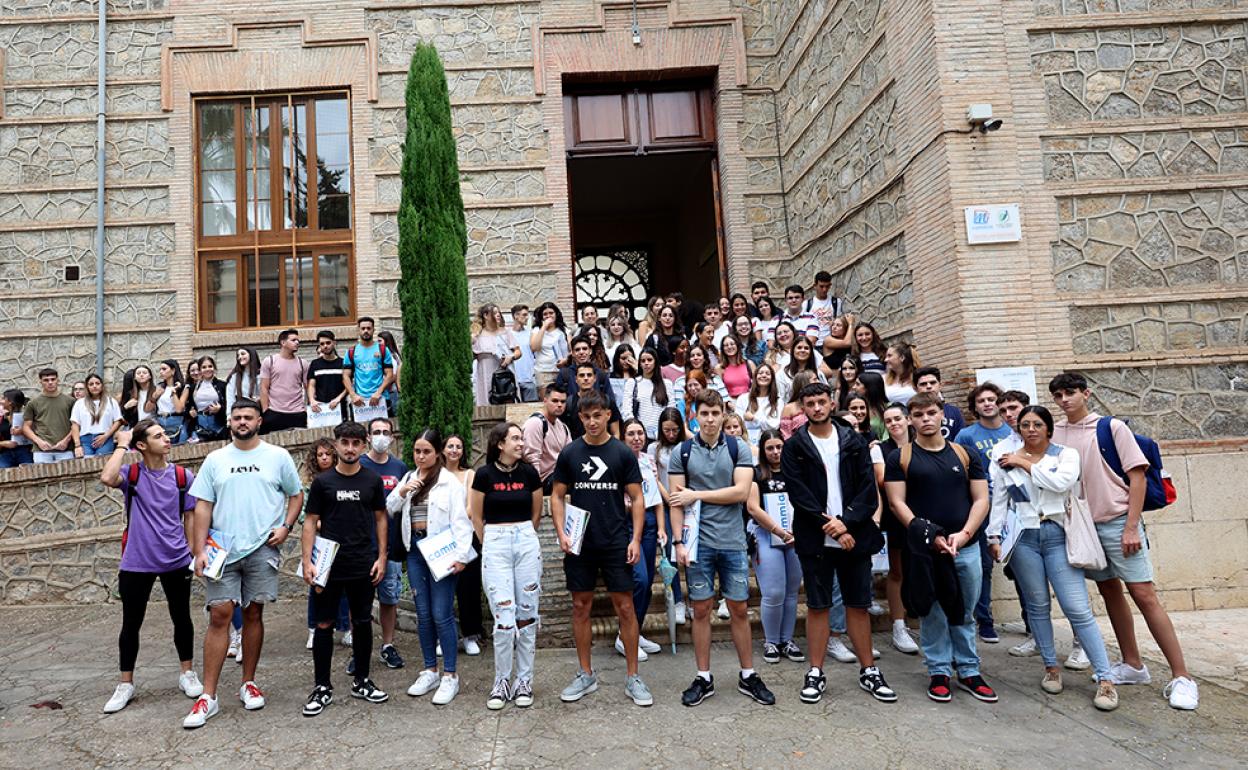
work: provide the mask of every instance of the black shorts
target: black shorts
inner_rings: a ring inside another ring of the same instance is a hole
[[[873,595],[871,556],[865,554],[847,553],[843,550],[824,547],[818,555],[798,555],[805,586],[807,607],[813,610],[829,609],[833,603],[834,577],[839,584],[843,605],[848,608],[866,609],[871,606]]]
[[[627,554],[626,545],[615,549],[597,549],[583,548],[581,555],[564,554],[564,567],[567,589],[571,592],[590,592],[595,591],[600,574],[608,592],[632,592],[634,587],[632,566],[627,563]]]
[[[277,412],[270,409],[263,412],[260,433],[262,435],[278,431],[307,427],[307,412],[289,413]]]

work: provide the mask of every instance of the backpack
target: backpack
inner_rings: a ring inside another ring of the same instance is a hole
[[[727,434],[723,434],[734,468],[735,468],[738,462],[739,452],[739,446],[736,438]],[[682,467],[685,468],[687,476],[688,463],[693,443],[693,439],[687,439],[680,444],[680,455],[682,463]]]
[[[489,395],[489,402],[494,405],[500,405],[513,403],[517,401],[518,390],[515,375],[508,369],[500,368],[493,373],[490,384]]]
[[[913,454],[913,443],[909,443],[900,449],[900,463],[903,474],[908,476],[908,470]],[[970,459],[967,449],[962,445],[952,441],[946,441],[946,444],[951,447],[962,463],[964,467],[968,469],[968,478]]]
[[[1159,510],[1176,501],[1177,493],[1169,473],[1163,470],[1162,459],[1158,444],[1148,437],[1133,433],[1134,439],[1149,465],[1145,475],[1147,485],[1143,505],[1143,511]],[[1111,417],[1102,417],[1097,421],[1096,440],[1102,458],[1109,467],[1124,483],[1129,485],[1129,480],[1113,440],[1111,428]]]
[[[122,535],[121,548],[123,555],[128,541],[128,532],[131,515],[132,502],[137,493],[136,489],[141,473],[141,463],[136,462],[129,465],[127,476],[127,487],[124,500],[125,524]],[[185,510],[186,496],[189,485],[186,469],[179,465],[174,464],[174,470],[176,483],[179,491],[179,516]]]
[[[549,428],[549,421],[547,420],[542,412],[535,412],[530,415],[528,419],[539,418],[542,428],[542,440],[544,441],[547,435]]]
[[[354,369],[355,349],[359,347],[358,343],[348,349],[345,359],[345,366]],[[386,344],[385,339],[377,338],[379,349],[379,360],[384,369],[384,362],[386,355]]]

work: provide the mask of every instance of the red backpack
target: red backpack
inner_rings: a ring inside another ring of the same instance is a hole
[[[136,489],[141,473],[142,463],[136,462],[128,465],[127,486],[125,493],[124,507],[126,520],[121,541],[121,548],[124,555],[128,539],[128,530],[130,525],[132,502],[137,493]],[[186,468],[175,464],[174,466],[175,478],[179,492],[179,515],[185,510],[186,494],[189,486]]]

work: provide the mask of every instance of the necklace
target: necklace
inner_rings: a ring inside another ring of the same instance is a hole
[[[495,463],[496,467],[501,471],[505,473],[511,473],[517,467],[518,463],[514,463],[510,465],[505,465],[500,461],[496,460]]]

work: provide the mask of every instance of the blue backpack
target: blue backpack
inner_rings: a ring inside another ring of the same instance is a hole
[[[723,434],[723,438],[727,446],[734,468],[738,463],[739,449],[737,439],[733,436]],[[686,470],[687,475],[688,464],[693,442],[693,439],[687,439],[681,443],[679,452],[682,461],[682,465]]]
[[[1143,507],[1143,511],[1148,511],[1162,509],[1177,500],[1177,492],[1173,484],[1170,474],[1164,471],[1159,446],[1155,441],[1148,437],[1133,433],[1133,437],[1150,466],[1145,473],[1147,485]],[[1097,423],[1097,444],[1102,457],[1111,470],[1119,476],[1125,484],[1129,484],[1128,478],[1113,440],[1111,429],[1111,417],[1101,417]]]

